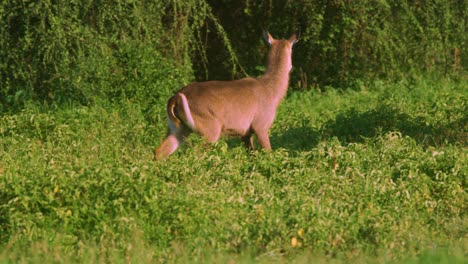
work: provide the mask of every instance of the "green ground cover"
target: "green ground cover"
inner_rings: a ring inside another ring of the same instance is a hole
[[[164,137],[166,126],[164,105],[156,105],[153,111],[147,111],[134,101],[111,103],[95,102],[89,105],[47,106],[28,105],[22,111],[0,115],[0,263],[59,262],[218,262],[333,262],[464,263],[468,252],[467,243],[467,97],[466,82],[420,80],[390,84],[378,82],[360,87],[359,91],[330,89],[323,92],[291,92],[281,106],[271,132],[272,152],[259,151],[247,153],[238,139],[225,139],[209,147],[196,137],[190,137],[186,145],[167,160],[159,163],[153,161],[153,150]]]

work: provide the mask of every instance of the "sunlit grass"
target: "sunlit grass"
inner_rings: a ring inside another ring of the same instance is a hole
[[[155,106],[154,116],[149,116],[134,102],[61,107],[28,107],[21,112],[0,116],[0,262],[249,262],[294,261],[301,263],[336,261],[426,263],[431,261],[445,263],[464,262],[466,253],[467,105],[467,92],[462,83],[444,82],[433,83],[422,80],[415,84],[374,84],[357,91],[341,91],[291,93],[281,106],[270,135],[274,151],[247,153],[238,139],[225,139],[209,147],[194,137],[166,161],[157,164],[152,160],[154,147],[163,139],[166,130],[164,105]]]

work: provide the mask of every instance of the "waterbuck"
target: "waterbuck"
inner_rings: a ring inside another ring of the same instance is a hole
[[[169,127],[167,137],[155,151],[155,160],[165,159],[174,152],[187,135],[194,132],[202,136],[209,142],[216,142],[223,135],[235,135],[240,136],[248,149],[254,149],[253,134],[257,137],[258,142],[263,149],[270,150],[271,148],[268,132],[274,120],[277,108],[287,91],[289,79],[289,73],[292,68],[292,61],[291,57],[293,44],[297,42],[297,37],[295,33],[287,40],[274,39],[269,33],[265,31],[265,38],[270,47],[268,58],[267,71],[259,78],[247,78],[231,81],[212,81],[192,83],[184,87],[168,100],[167,107],[168,123]]]

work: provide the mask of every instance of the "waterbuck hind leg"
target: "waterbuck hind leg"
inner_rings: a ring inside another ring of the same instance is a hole
[[[166,138],[161,144],[155,151],[155,160],[162,160],[166,158],[172,154],[183,142],[186,138],[192,131],[191,130],[187,128],[182,126],[175,129],[168,129],[167,136]]]
[[[251,134],[248,134],[242,137],[241,138],[244,143],[246,148],[248,149],[246,150],[253,150],[255,149],[254,145],[253,134],[249,133]]]
[[[178,147],[180,143],[180,141],[175,134],[169,134],[166,138],[161,144],[155,151],[155,160],[162,160],[166,158],[174,152]]]
[[[218,141],[221,135],[221,126],[222,125],[217,122],[213,122],[212,120],[204,120],[199,124],[204,124],[197,127],[198,131],[198,134],[202,137],[208,142],[210,143],[214,143]]]

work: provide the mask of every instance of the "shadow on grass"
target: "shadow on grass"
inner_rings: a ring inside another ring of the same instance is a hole
[[[342,142],[350,143],[355,142],[362,142],[364,138],[374,137],[380,134],[392,131],[398,131],[405,135],[413,138],[420,144],[427,146],[439,146],[449,144],[459,144],[463,146],[467,146],[468,132],[468,117],[465,115],[458,119],[446,124],[441,124],[441,122],[431,122],[423,117],[413,117],[400,111],[394,107],[387,105],[382,105],[377,108],[369,110],[361,113],[353,109],[337,115],[335,120],[332,120],[323,124],[321,130],[320,135],[324,138],[330,138],[335,136]]]
[[[289,150],[302,151],[310,150],[316,146],[320,140],[325,140],[337,137],[343,144],[359,142],[363,142],[365,138],[372,138],[390,132],[398,131],[404,136],[408,136],[413,138],[420,144],[426,147],[432,146],[436,147],[451,144],[460,145],[464,147],[468,146],[468,119],[467,115],[448,123],[438,121],[432,122],[421,116],[414,117],[402,112],[396,108],[389,105],[382,105],[378,107],[364,112],[360,112],[355,109],[350,109],[337,115],[335,119],[324,123],[320,128],[316,129],[309,127],[291,127],[282,133],[271,133],[270,138],[271,144],[273,149],[284,148]],[[237,138],[230,138],[226,140],[229,148],[237,147],[245,145]],[[259,148],[258,141],[255,148]]]
[[[272,133],[270,136],[270,142],[273,149],[284,148],[290,150],[298,150],[300,151],[309,150],[316,146],[319,141],[320,135],[319,130],[314,130],[310,128],[304,127],[294,127],[287,130],[283,133]],[[244,144],[239,137],[229,137],[225,139],[229,148],[241,147],[244,148]],[[260,150],[260,146],[255,136],[255,148]]]
[[[309,150],[315,147],[319,142],[321,137],[321,133],[318,129],[314,129],[309,127],[291,127],[281,134],[277,133],[273,133],[270,137],[272,146],[274,148],[284,148],[289,150],[293,150],[302,151]]]

